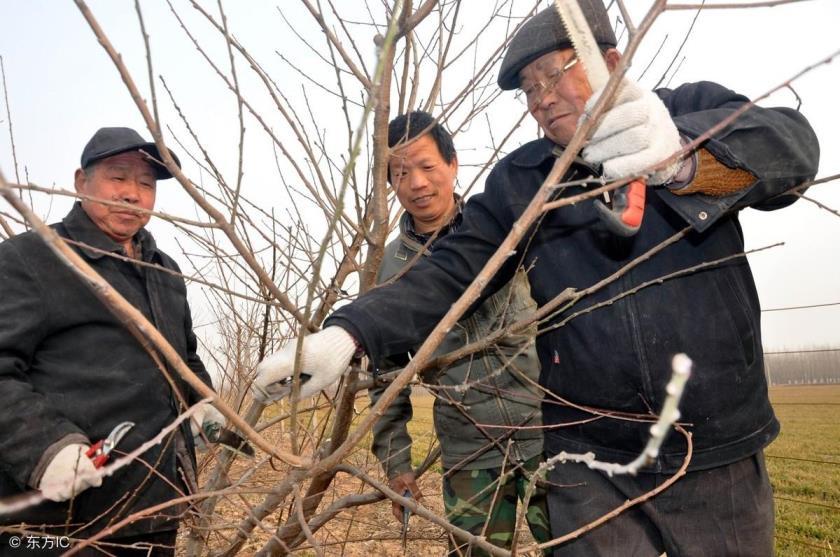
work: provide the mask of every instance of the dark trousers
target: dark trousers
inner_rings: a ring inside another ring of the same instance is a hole
[[[87,547],[78,553],[81,557],[104,557],[108,556],[129,557],[174,557],[177,530],[159,532],[129,537],[107,539]],[[16,535],[18,534],[0,534],[0,557],[52,557],[60,555],[73,547],[74,543],[62,537]]]
[[[666,552],[669,557],[694,556],[727,556],[731,555],[764,557],[773,555],[774,514],[772,489],[767,474],[763,451],[727,466],[688,473],[659,495],[626,511],[609,521],[575,539],[554,548],[554,557],[587,556],[656,557]],[[660,474],[640,474],[636,477],[624,476],[610,477],[583,464],[558,464],[549,476],[548,505],[553,537],[560,537],[581,527],[625,503],[659,486],[671,476]]]

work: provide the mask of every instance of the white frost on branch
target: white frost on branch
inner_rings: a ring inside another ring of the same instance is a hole
[[[545,469],[552,469],[557,463],[572,462],[585,463],[589,468],[606,472],[609,476],[626,474],[635,475],[642,468],[652,463],[658,457],[660,449],[667,434],[680,417],[679,404],[686,383],[690,377],[693,361],[685,354],[679,353],[672,360],[672,376],[666,388],[667,396],[658,420],[651,426],[650,431],[651,435],[646,446],[636,459],[627,464],[607,463],[598,461],[592,452],[580,454],[561,452],[546,461],[544,465]]]

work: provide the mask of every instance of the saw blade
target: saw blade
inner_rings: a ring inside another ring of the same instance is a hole
[[[596,91],[604,86],[609,79],[609,72],[597,43],[581,10],[577,0],[555,0],[555,7],[566,29],[578,59],[584,67],[592,90]]]

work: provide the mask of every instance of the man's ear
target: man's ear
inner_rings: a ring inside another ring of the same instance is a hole
[[[453,167],[453,169],[457,175],[457,173],[459,165],[458,160],[457,153],[453,155],[453,159],[452,160],[449,164]]]
[[[604,56],[609,72],[613,72],[618,64],[621,58],[621,54],[618,50],[614,48],[610,48],[605,52]]]
[[[87,177],[85,171],[80,168],[75,171],[74,176],[74,188],[77,193],[84,193],[85,188],[85,184]]]

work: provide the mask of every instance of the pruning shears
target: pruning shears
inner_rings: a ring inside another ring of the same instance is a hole
[[[107,437],[94,443],[86,452],[86,456],[92,460],[95,468],[101,468],[106,464],[112,451],[119,443],[129,430],[135,426],[134,422],[125,421],[115,426]]]
[[[411,515],[411,511],[407,507],[403,507],[402,529],[401,534],[403,553],[405,553],[407,544],[407,537],[409,526],[409,520]],[[412,498],[412,494],[410,490],[406,489],[402,495],[407,498]]]
[[[134,427],[135,423],[126,421],[121,423],[114,427],[107,437],[94,443],[86,452],[86,456],[92,460],[94,467],[98,469],[103,467],[109,459],[110,454],[130,429]],[[32,490],[10,497],[4,498],[0,503],[0,515],[15,513],[46,501],[40,490]]]
[[[224,428],[220,424],[213,422],[203,424],[202,430],[205,436],[210,443],[216,443],[231,451],[247,458],[255,458],[255,452],[252,446],[248,443],[246,439],[234,431]]]
[[[614,234],[625,237],[633,236],[638,232],[644,215],[646,192],[646,184],[644,180],[637,179],[619,188],[613,192],[612,200],[609,207],[599,200],[594,200],[594,205],[606,227]]]

